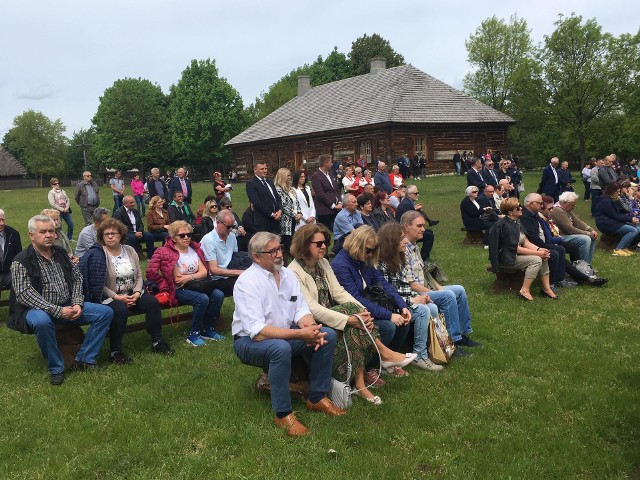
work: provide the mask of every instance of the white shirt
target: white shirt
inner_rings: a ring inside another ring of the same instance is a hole
[[[302,218],[296,226],[296,230],[302,226],[306,224],[306,220],[311,217],[316,218],[316,210],[312,194],[310,189],[308,186],[304,186],[306,192],[309,199],[309,204],[305,196],[299,188],[294,189],[297,198],[300,206],[300,210],[302,214]]]
[[[311,313],[301,291],[297,276],[284,266],[280,270],[280,288],[278,288],[273,274],[255,263],[239,276],[234,287],[233,297],[235,302],[235,310],[233,315],[232,330],[232,335],[255,337],[266,325],[288,329],[297,324],[302,317]]]
[[[198,272],[199,266],[199,258],[196,252],[192,247],[188,247],[187,253],[180,252],[179,260],[176,264],[176,268],[178,272],[183,275],[194,274]]]

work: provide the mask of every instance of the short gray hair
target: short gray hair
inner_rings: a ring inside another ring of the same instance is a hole
[[[418,190],[418,187],[415,185],[408,185],[406,188],[406,193],[409,194],[411,190],[412,193],[413,192]]]
[[[161,173],[160,172],[159,168],[155,167],[150,170],[151,174],[159,173],[157,174]]]
[[[36,228],[36,223],[46,223],[55,224],[52,218],[48,216],[44,215],[36,215],[31,218],[28,222],[28,230],[30,233],[34,233],[36,231],[37,227]]]
[[[403,226],[410,226],[416,219],[421,218],[424,216],[419,212],[415,210],[409,210],[402,215],[400,219],[400,224]]]
[[[0,216],[4,217],[5,215],[5,211],[2,209],[0,209]]]
[[[228,218],[233,220],[235,224],[235,217],[232,211],[228,210],[220,210],[215,219],[219,222],[223,221]]]
[[[257,232],[251,239],[248,246],[248,252],[251,257],[258,254],[259,252],[263,251],[267,244],[275,240],[275,241],[281,242],[281,236],[268,232]]]
[[[94,210],[92,214],[92,218],[94,222],[98,222],[102,220],[103,215],[109,215],[110,213],[108,209],[101,207],[99,207]]]
[[[479,191],[478,187],[471,185],[472,186],[468,186],[465,190],[465,194],[468,198],[472,192],[476,191],[480,192]]]
[[[531,193],[530,193],[525,197],[524,202],[525,205],[530,204],[533,200],[533,199],[538,197],[540,194],[533,192]]]
[[[342,203],[345,205],[349,197],[354,196],[352,197],[357,198],[351,193],[345,193],[342,198]]]
[[[562,193],[559,197],[559,201],[565,203],[572,203],[576,202],[579,196],[574,192],[568,191]]]

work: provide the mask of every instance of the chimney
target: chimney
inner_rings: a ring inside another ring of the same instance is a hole
[[[298,83],[297,96],[300,97],[307,93],[311,88],[310,81],[310,76],[304,75],[300,75],[302,76],[298,76]]]
[[[370,72],[373,76],[374,75],[386,69],[386,59],[383,57],[373,57],[370,61]]]

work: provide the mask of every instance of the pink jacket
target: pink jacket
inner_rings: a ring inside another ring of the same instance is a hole
[[[173,270],[179,259],[180,254],[175,246],[172,238],[168,236],[165,245],[156,249],[152,257],[149,261],[146,272],[147,280],[156,282],[159,292],[166,291],[170,294],[172,303],[175,299],[175,284],[173,280]],[[208,263],[205,259],[199,243],[191,241],[189,246],[193,248],[209,273]]]
[[[143,195],[144,191],[144,183],[140,180],[131,179],[131,188],[133,192],[134,195]]]

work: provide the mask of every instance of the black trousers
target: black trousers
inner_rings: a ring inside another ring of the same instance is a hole
[[[145,323],[147,332],[149,333],[154,343],[162,339],[162,320],[161,307],[154,295],[144,293],[133,308],[129,308],[125,302],[118,300],[114,300],[107,305],[114,311],[114,316],[111,324],[109,333],[110,337],[110,352],[121,351],[122,338],[127,324],[129,314],[138,315],[136,314],[145,313]]]

